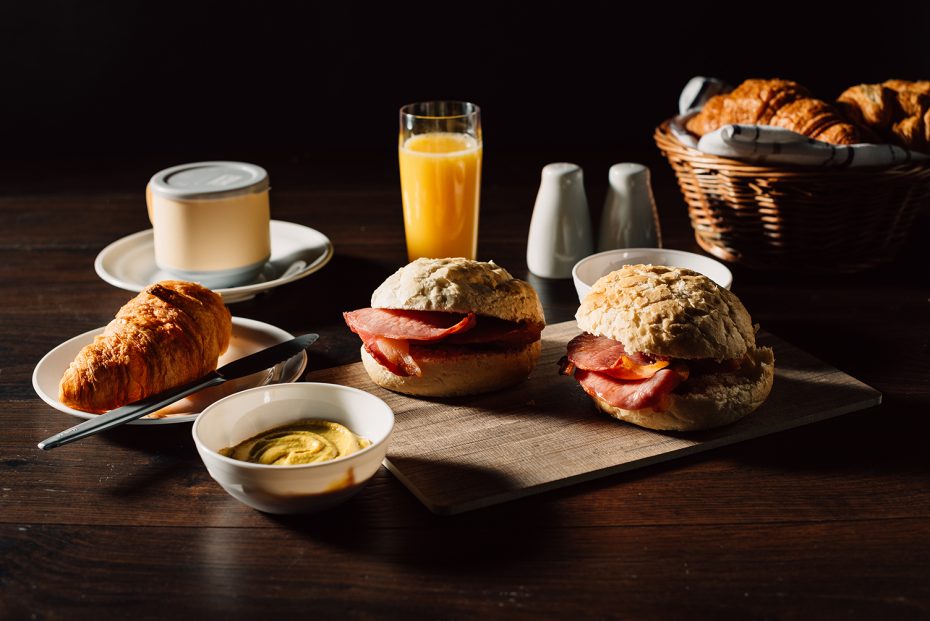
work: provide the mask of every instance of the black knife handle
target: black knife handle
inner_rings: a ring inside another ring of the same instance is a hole
[[[214,371],[208,375],[180,387],[173,388],[169,390],[118,408],[58,433],[40,442],[37,446],[43,450],[49,450],[122,424],[128,421],[140,418],[150,413],[158,410],[202,389],[223,383],[225,379],[221,377]]]

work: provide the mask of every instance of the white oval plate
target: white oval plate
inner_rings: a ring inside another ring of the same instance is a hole
[[[307,364],[307,355],[305,351],[288,360],[262,372],[202,390],[163,409],[127,424],[162,424],[192,422],[207,406],[224,397],[245,389],[272,383],[291,383],[299,379]],[[34,389],[41,399],[57,410],[85,419],[95,418],[97,414],[80,411],[64,405],[57,398],[60,379],[81,349],[105,330],[103,326],[70,339],[56,347],[43,357],[35,367],[32,380]],[[293,338],[291,334],[277,327],[255,320],[232,317],[232,335],[228,350],[219,358],[218,367],[244,356]]]
[[[327,264],[333,255],[333,246],[327,237],[314,229],[294,223],[272,220],[270,229],[272,253],[262,272],[253,283],[236,287],[216,289],[227,304],[250,299],[259,293],[305,277],[317,271]],[[151,283],[176,278],[159,269],[155,262],[153,229],[147,229],[120,239],[110,244],[99,253],[94,264],[97,274],[105,281],[114,286],[131,291],[138,292]]]

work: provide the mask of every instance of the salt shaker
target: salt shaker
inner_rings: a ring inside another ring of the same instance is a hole
[[[569,278],[575,263],[594,252],[590,216],[583,184],[583,173],[581,167],[571,163],[553,163],[544,167],[531,221],[527,249],[527,265],[533,274],[546,278]]]
[[[649,168],[638,163],[619,163],[612,166],[609,171],[609,186],[602,215],[598,244],[598,251],[622,248],[661,247],[661,236],[657,212],[651,188]]]

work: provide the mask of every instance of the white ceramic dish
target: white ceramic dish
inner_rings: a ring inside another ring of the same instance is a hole
[[[127,424],[164,424],[190,422],[210,404],[234,392],[270,383],[283,383],[296,382],[307,366],[307,352],[302,352],[290,359],[266,371],[200,391],[163,409]],[[58,385],[64,372],[80,350],[104,331],[102,327],[79,335],[61,344],[45,355],[35,367],[32,380],[34,389],[41,399],[57,410],[85,419],[93,418],[97,415],[70,408],[58,400]],[[265,323],[249,319],[232,317],[232,336],[228,350],[219,359],[219,366],[283,341],[289,340],[294,337],[285,331]]]
[[[389,406],[379,398],[356,388],[324,383],[296,383],[258,387],[234,394],[209,406],[192,426],[192,435],[198,451],[210,475],[232,496],[250,507],[269,513],[304,513],[324,509],[344,501],[359,491],[379,468],[385,456],[394,427],[394,415]],[[363,450],[332,461],[310,464],[279,466],[249,463],[221,455],[218,450],[235,445],[262,432],[308,418],[322,419],[343,424],[353,432],[370,440],[372,444]]]
[[[581,260],[573,268],[572,275],[579,301],[583,300],[595,282],[601,277],[626,265],[639,264],[665,265],[675,267],[687,268],[705,275],[724,288],[729,289],[732,283],[732,274],[726,266],[712,258],[684,251],[658,248],[629,248],[610,250],[592,255]]]
[[[327,237],[314,229],[297,224],[272,219],[270,228],[272,252],[270,259],[254,282],[246,285],[216,290],[227,304],[247,300],[259,293],[305,277],[319,270],[328,263],[333,254],[333,246]],[[149,229],[125,237],[110,244],[99,253],[95,261],[95,270],[103,280],[114,286],[131,291],[139,292],[149,284],[174,277],[160,270],[155,263],[153,230]]]

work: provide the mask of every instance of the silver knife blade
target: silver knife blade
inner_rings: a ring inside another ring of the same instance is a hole
[[[106,430],[149,414],[202,389],[246,376],[271,367],[296,355],[307,348],[319,338],[319,334],[306,334],[270,347],[236,360],[197,380],[146,398],[131,404],[115,409],[56,434],[37,444],[41,450],[48,450]]]
[[[247,376],[271,367],[278,363],[288,359],[306,349],[319,338],[319,334],[306,334],[288,341],[283,342],[231,362],[218,369],[216,373],[225,380],[232,380]]]

